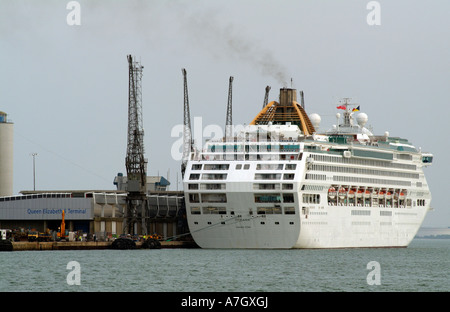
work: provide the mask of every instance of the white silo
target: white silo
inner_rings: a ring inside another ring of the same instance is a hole
[[[13,195],[13,123],[8,121],[6,113],[0,111],[0,196],[8,196]]]

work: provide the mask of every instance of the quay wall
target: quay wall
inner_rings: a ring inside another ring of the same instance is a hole
[[[13,246],[13,251],[19,251],[42,250],[91,250],[110,249],[112,242],[12,242]],[[195,248],[197,247],[194,242],[176,241],[161,241],[161,248]],[[136,243],[136,248],[140,249],[142,245],[141,241]]]

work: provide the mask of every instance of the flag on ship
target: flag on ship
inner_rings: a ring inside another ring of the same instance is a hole
[[[338,108],[336,109],[342,109],[346,110],[346,106],[345,105],[341,105],[336,107]]]
[[[351,111],[354,112],[355,112],[360,110],[360,106],[359,106],[355,108]]]

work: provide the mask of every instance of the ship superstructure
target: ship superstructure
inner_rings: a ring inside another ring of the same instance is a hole
[[[414,237],[430,208],[431,194],[422,169],[431,164],[433,155],[419,151],[405,139],[386,135],[375,136],[365,126],[368,116],[351,105],[347,99],[337,108],[343,113],[336,116],[343,119],[341,123],[322,133],[316,131],[321,118],[315,114],[307,115],[302,104],[297,102],[295,89],[281,88],[279,100],[266,104],[253,121],[234,136],[207,142],[202,151],[192,151],[185,167],[184,187],[189,228],[196,243],[204,248],[327,248],[370,247],[406,247]]]

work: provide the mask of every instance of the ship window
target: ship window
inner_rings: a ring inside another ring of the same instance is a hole
[[[283,164],[257,164],[256,170],[282,170],[283,168]]]
[[[288,170],[295,170],[296,168],[296,164],[286,164],[286,165],[285,169]]]
[[[281,207],[277,206],[279,207],[258,207],[257,209],[257,213],[258,215],[275,214],[281,214]]]
[[[226,208],[224,207],[203,207],[203,214],[226,214]]]
[[[242,164],[237,164],[236,166],[236,170],[240,170],[242,168]]]
[[[244,164],[244,170],[248,170],[250,167],[250,165],[248,164]]]
[[[200,207],[191,207],[191,214],[201,214],[201,212]]]
[[[286,203],[293,203],[294,201],[294,194],[283,194],[283,202]]]
[[[226,194],[221,193],[219,194],[209,193],[211,194],[202,194],[202,202],[205,203],[226,203],[227,201],[227,199]]]
[[[279,180],[281,178],[281,174],[272,174],[264,173],[262,174],[255,174],[255,180]]]
[[[417,206],[425,206],[425,199],[418,199],[417,202]]]
[[[190,175],[189,179],[192,180],[199,180],[200,178],[200,174],[190,174]]]
[[[254,183],[253,185],[255,190],[279,190],[280,188],[279,184],[269,183]]]
[[[225,180],[227,178],[227,174],[203,174],[202,177],[203,179],[208,180]]]
[[[433,157],[431,156],[423,156],[422,158],[422,162],[425,163],[432,163]]]
[[[198,194],[193,193],[189,194],[189,202],[192,203],[199,203],[199,194]]]
[[[188,187],[189,190],[198,190],[198,184],[189,184]]]
[[[284,207],[284,213],[287,214],[295,214],[295,207]]]
[[[303,194],[303,203],[309,203],[316,204],[320,204],[320,195],[318,194]]]
[[[284,174],[283,177],[284,180],[293,180],[295,176],[295,174]]]
[[[412,155],[408,154],[397,154],[397,158],[403,160],[412,160]]]
[[[351,215],[369,216],[370,216],[371,212],[370,210],[352,210],[351,213]]]
[[[192,166],[192,170],[201,170],[202,168],[202,164],[193,164]]]
[[[229,164],[206,164],[205,163],[204,170],[228,170],[229,168]]]
[[[282,189],[285,190],[293,190],[293,184],[291,183],[287,184],[286,183],[282,184]]]
[[[224,183],[216,183],[214,184],[202,184],[201,187],[202,190],[215,190],[224,189],[226,188],[226,184]]]
[[[255,202],[258,203],[279,203],[281,202],[281,198],[280,194],[255,194]]]

